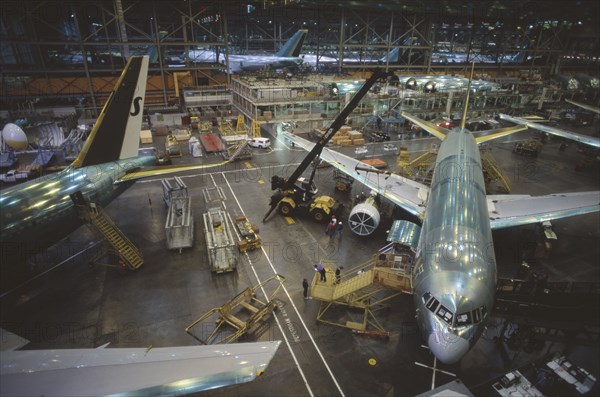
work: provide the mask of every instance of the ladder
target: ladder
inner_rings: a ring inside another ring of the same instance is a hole
[[[503,170],[497,163],[492,155],[490,150],[482,150],[482,166],[486,180],[486,183],[497,181],[499,182],[506,193],[509,193],[511,189],[511,182],[508,176]]]
[[[137,248],[123,233],[101,208],[96,203],[86,203],[85,205],[79,204],[76,205],[79,211],[81,217],[93,225],[98,232],[104,237],[107,242],[116,252],[127,268],[131,270],[135,270],[141,267],[144,262],[142,254]]]

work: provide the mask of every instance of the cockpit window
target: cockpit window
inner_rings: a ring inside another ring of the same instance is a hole
[[[453,317],[453,313],[446,308],[445,306],[441,305],[440,306],[438,310],[437,309],[436,315],[449,324],[452,324]]]
[[[423,303],[427,303],[427,301],[431,298],[431,294],[429,292],[425,292],[427,293],[424,293],[422,297]]]
[[[471,313],[467,312],[468,313],[465,313],[457,315],[456,320],[456,324],[460,326],[460,325],[464,325],[471,324]]]
[[[426,308],[432,312],[435,312],[439,303],[439,301],[428,292],[427,292],[423,294],[422,298],[424,305],[425,303]]]
[[[459,326],[472,324],[476,324],[480,323],[487,313],[485,306],[480,306],[482,307],[476,309],[469,312],[463,313],[456,316],[456,325]]]

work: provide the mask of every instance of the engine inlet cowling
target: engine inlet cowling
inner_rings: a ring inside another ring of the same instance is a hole
[[[380,223],[380,214],[373,199],[369,197],[366,201],[355,206],[350,213],[348,221],[350,229],[356,234],[362,236],[367,236],[373,233]]]

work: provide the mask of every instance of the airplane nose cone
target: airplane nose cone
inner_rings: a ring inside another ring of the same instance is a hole
[[[445,334],[440,336],[433,333],[429,335],[428,342],[429,348],[438,360],[444,363],[449,364],[457,362],[466,354],[469,349],[469,342],[463,338],[452,334]]]

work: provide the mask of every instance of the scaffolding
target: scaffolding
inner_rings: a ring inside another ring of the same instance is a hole
[[[186,327],[185,332],[204,345],[213,344],[230,343],[235,341],[246,333],[256,328],[264,317],[273,311],[277,306],[274,299],[286,280],[282,275],[276,274],[256,286],[246,289],[220,307],[213,308]],[[261,289],[266,296],[265,287],[276,281],[274,290],[263,299],[257,297],[257,291]],[[191,330],[199,325],[202,333],[210,331],[206,337],[197,334]]]

